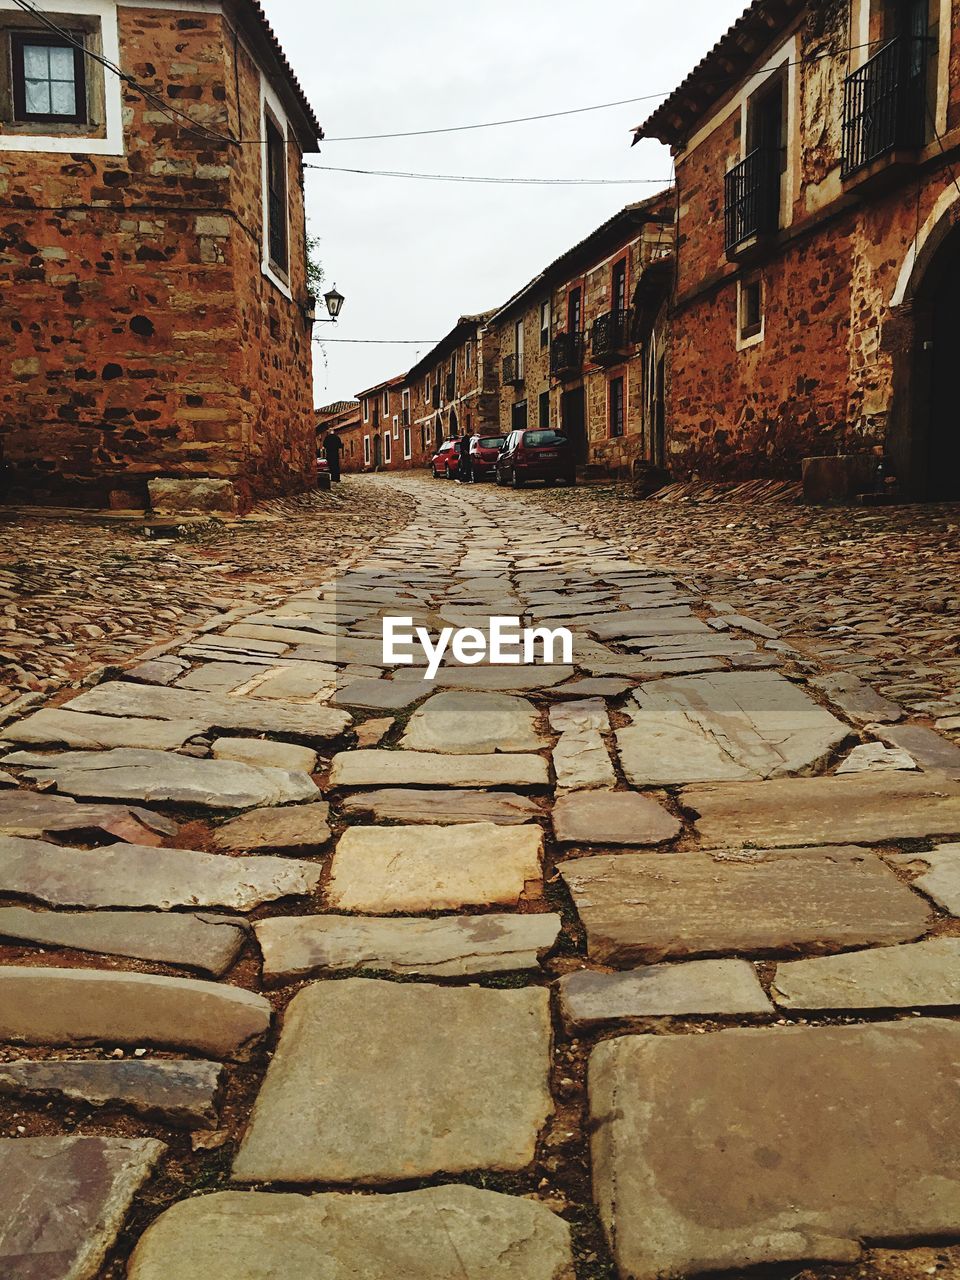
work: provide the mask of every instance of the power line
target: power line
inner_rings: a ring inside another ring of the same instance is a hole
[[[432,181],[490,184],[553,186],[620,185],[637,185],[648,184],[669,185],[669,179],[647,178],[620,178],[616,179],[584,178],[533,178],[494,176],[440,174],[362,169],[305,163],[303,168],[315,170],[383,177]]]
[[[436,346],[440,340],[418,340],[402,339],[398,340],[370,339],[330,338],[314,337],[311,341],[322,344],[335,343],[389,345],[419,345]]]

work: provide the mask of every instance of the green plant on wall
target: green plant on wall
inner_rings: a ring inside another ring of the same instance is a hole
[[[325,280],[325,273],[319,257],[320,237],[307,234],[306,239],[306,276],[308,292],[315,297],[319,297]]]

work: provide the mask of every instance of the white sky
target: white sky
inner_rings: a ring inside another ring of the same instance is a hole
[[[747,0],[508,0],[461,4],[438,0],[267,0],[264,7],[329,137],[432,128],[566,109],[672,90],[741,13]],[[463,314],[498,306],[548,263],[623,206],[658,190],[653,184],[600,187],[513,187],[439,183],[336,173],[307,173],[307,213],[310,230],[322,238],[321,253],[328,287],[335,283],[346,299],[339,325],[317,325],[315,337],[439,340]],[[456,134],[384,141],[325,142],[315,163],[361,168],[528,177],[670,178],[670,154],[654,141],[630,148],[630,128],[647,117],[656,101],[552,120]],[[316,347],[315,404],[351,398],[366,387],[408,369],[430,347],[332,344]]]

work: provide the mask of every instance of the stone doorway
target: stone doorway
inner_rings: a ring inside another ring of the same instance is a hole
[[[586,410],[585,391],[583,386],[563,393],[561,401],[561,429],[573,446],[577,465],[584,465],[588,459],[588,446],[586,426]]]
[[[381,434],[378,431],[374,438],[374,469],[379,471],[383,462],[383,451]]]

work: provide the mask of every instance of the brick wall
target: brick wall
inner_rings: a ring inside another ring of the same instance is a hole
[[[309,329],[300,306],[306,295],[302,185],[298,147],[289,146],[291,302],[261,273],[261,147],[224,144],[187,132],[133,92],[123,90],[126,154],[105,156],[0,151],[0,425],[8,495],[17,499],[90,505],[145,505],[148,480],[157,476],[226,478],[234,482],[242,506],[257,496],[303,488],[314,481],[314,436]],[[260,138],[260,72],[241,44],[235,73],[232,36],[220,14],[119,8],[121,65],[194,118],[221,132],[238,128],[236,81],[245,137]]]

